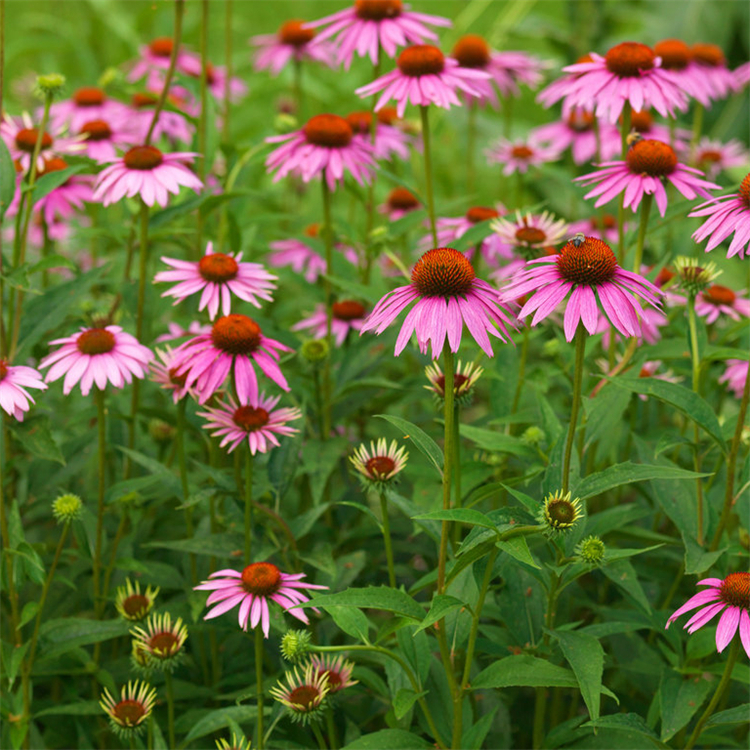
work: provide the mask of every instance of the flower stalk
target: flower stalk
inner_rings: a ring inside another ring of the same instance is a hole
[[[424,157],[427,205],[431,232],[434,247],[438,247],[433,187],[432,163],[431,150],[431,138],[429,120],[429,106],[421,105],[420,110]]]
[[[244,504],[244,555],[245,565],[249,565],[252,557],[252,508],[253,504],[252,495],[253,469],[253,457],[248,446],[245,459]]]
[[[640,212],[640,221],[634,263],[633,268],[633,272],[638,273],[642,263],[644,244],[648,226],[649,216],[653,201],[653,195],[645,194],[642,201]]]
[[[331,193],[328,186],[325,171],[321,177],[324,223],[322,230],[325,248],[326,272],[324,279],[324,288],[326,315],[326,339],[329,349],[329,356],[324,360],[323,375],[323,399],[324,403],[323,418],[323,440],[329,440],[332,424],[332,406],[331,401],[332,395],[330,355],[333,349],[332,330],[333,303],[332,290],[330,278],[332,274],[333,231],[331,213]]]
[[[255,627],[255,660],[256,680],[257,702],[257,735],[256,746],[257,750],[263,750],[264,737],[263,728],[263,635],[261,627]]]
[[[700,386],[700,366],[701,360],[697,332],[697,320],[695,310],[696,294],[688,293],[688,318],[692,368],[692,389],[699,396]],[[704,533],[703,486],[700,476],[696,481],[696,505],[697,527],[697,543],[702,546],[704,541]],[[700,473],[700,453],[699,449],[700,433],[698,424],[694,422],[694,455],[693,468],[696,473]]]
[[[562,480],[562,493],[567,493],[569,489],[570,469],[572,451],[576,430],[580,406],[585,353],[585,328],[579,323],[575,336],[575,357],[573,387],[573,401],[571,409],[571,416],[564,454]]]
[[[106,453],[106,422],[105,391],[96,388],[95,397],[97,408],[98,447],[98,484],[97,507],[97,518],[93,567],[93,591],[95,610],[99,609],[101,562],[103,535],[103,520],[105,508],[104,501],[105,493]]]
[[[394,568],[394,562],[388,512],[388,506],[385,491],[380,491],[380,501],[382,520],[382,529],[388,569],[389,584],[392,588],[396,588],[396,582]]]

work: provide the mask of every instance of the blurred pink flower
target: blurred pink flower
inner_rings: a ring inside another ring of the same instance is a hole
[[[297,19],[290,19],[282,24],[277,33],[253,36],[249,41],[252,46],[256,47],[253,58],[253,64],[256,71],[269,70],[275,77],[290,62],[314,61],[333,67],[333,51],[331,43],[310,44],[316,35],[314,29],[304,27],[304,21]]]
[[[25,388],[33,388],[41,390],[45,390],[49,387],[43,382],[42,377],[35,369],[25,366],[11,366],[6,359],[0,359],[0,407],[10,416],[22,423],[25,414],[29,409],[29,403],[35,403],[34,399]]]

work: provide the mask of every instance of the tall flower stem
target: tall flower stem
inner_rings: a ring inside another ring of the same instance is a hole
[[[167,700],[168,714],[168,726],[169,748],[176,748],[175,738],[174,713],[174,695],[172,675],[169,670],[165,670],[164,674],[165,678],[165,688]]]
[[[293,94],[296,107],[296,114],[299,121],[303,121],[303,91],[302,80],[303,70],[302,61],[296,54],[293,58]]]
[[[222,113],[223,117],[222,130],[222,138],[225,143],[229,143],[230,137],[231,90],[231,82],[233,74],[233,0],[225,0],[225,24],[224,43],[225,65],[226,74],[223,95],[223,102]]]
[[[326,721],[329,743],[331,750],[337,750],[338,746],[338,739],[335,722],[333,715],[333,709],[330,708],[326,710]]]
[[[386,555],[389,580],[389,584],[392,588],[396,588],[396,582],[394,568],[394,563],[388,513],[388,506],[385,492],[380,491],[380,500],[382,520],[382,530]]]
[[[176,432],[176,446],[179,468],[183,502],[186,506],[184,510],[187,539],[191,539],[194,535],[194,529],[192,515],[192,507],[187,507],[189,495],[189,488],[185,444],[186,422],[185,418],[187,398],[183,397],[178,404]],[[191,553],[190,557],[191,575],[193,582],[197,584],[197,563],[195,554]]]
[[[731,679],[733,669],[738,657],[740,648],[740,642],[739,638],[735,636],[732,641],[722,677],[708,705],[698,721],[686,745],[686,750],[692,750],[698,740],[703,729],[706,723],[710,718],[719,702],[722,698],[728,687]]]
[[[692,388],[695,393],[699,395],[700,387],[700,356],[697,333],[697,322],[695,310],[695,294],[688,294],[688,318],[692,367]],[[697,526],[697,540],[699,545],[703,546],[704,536],[703,487],[701,478],[696,478],[696,504]],[[700,431],[698,425],[694,422],[694,469],[695,473],[700,473],[700,453],[699,449]]]
[[[571,409],[571,416],[564,454],[562,480],[562,492],[567,493],[569,489],[569,481],[571,457],[580,407],[584,364],[586,334],[583,325],[579,322],[575,335],[575,356],[573,390],[573,401]]]
[[[638,274],[642,261],[644,245],[646,236],[650,212],[653,200],[653,195],[644,195],[641,206],[640,216],[640,220],[633,271]]]
[[[427,204],[431,233],[434,247],[438,246],[433,189],[432,163],[431,152],[431,138],[429,122],[429,107],[422,105],[420,109],[424,157],[425,178],[426,184],[425,189],[427,200]]]
[[[93,589],[95,610],[99,608],[101,561],[103,534],[103,527],[105,487],[106,457],[106,424],[105,391],[96,388],[95,395],[97,410],[98,445],[98,485],[97,508],[97,518],[93,567]]]
[[[331,373],[330,363],[332,351],[332,313],[333,303],[332,290],[330,278],[332,273],[333,235],[331,212],[331,194],[327,183],[325,170],[321,178],[324,221],[323,227],[326,264],[326,274],[324,280],[324,287],[326,318],[326,340],[329,349],[328,354],[324,362],[323,373],[323,399],[324,403],[323,420],[323,431],[322,440],[328,440],[332,424],[331,412],[332,408],[331,400],[332,396]]]
[[[452,468],[454,488],[453,507],[458,508],[462,508],[461,469],[460,423],[460,406],[457,401],[454,401],[453,438],[453,464]],[[454,524],[451,531],[451,544],[454,551],[460,542],[461,524]]]
[[[320,728],[314,720],[311,724],[312,729],[320,750],[328,750],[328,747],[323,736]]]
[[[244,517],[244,557],[246,566],[250,564],[252,555],[252,505],[253,457],[248,446],[246,454],[245,463],[244,502],[245,500]]]
[[[201,69],[199,82],[200,102],[200,109],[198,123],[198,149],[200,156],[198,160],[197,170],[199,179],[205,186],[207,166],[207,127],[208,105],[208,59],[207,54],[209,18],[209,0],[201,0],[201,19],[199,45],[201,64]],[[203,215],[199,207],[196,213],[196,243],[195,247],[196,257],[201,257],[202,240],[204,221]],[[226,84],[229,85],[229,77]]]
[[[519,405],[525,379],[526,364],[528,352],[529,334],[529,326],[524,324],[517,382],[511,407],[510,415],[513,416],[517,411]],[[508,433],[512,435],[514,431],[514,423],[510,422],[508,426]]]
[[[618,232],[618,262],[622,267],[624,259],[624,226],[625,222],[624,191],[620,196],[618,208],[617,224]],[[628,147],[627,141],[631,125],[631,115],[632,111],[630,103],[626,101],[623,108],[622,114],[621,137],[621,159],[625,160],[627,155]]]
[[[690,165],[694,166],[695,164],[697,145],[700,139],[703,125],[704,108],[702,104],[695,102],[692,133],[690,145]]]
[[[263,750],[263,742],[264,738],[263,727],[263,653],[264,648],[262,628],[259,626],[255,628],[255,660],[256,680],[257,702],[257,733],[256,750]]]
[[[145,145],[150,145],[151,139],[160,114],[166,102],[176,67],[176,63],[180,48],[182,35],[182,25],[184,10],[185,0],[175,0],[174,4],[175,8],[173,43],[169,64],[164,81],[164,85],[155,106],[151,122],[145,138]]]
[[[450,348],[449,341],[445,341],[443,350],[444,369],[444,458],[443,481],[443,510],[449,510],[451,506],[452,472],[454,457],[454,433],[453,422],[455,418],[454,399],[454,378],[455,372],[454,355]],[[437,593],[442,595],[445,590],[445,573],[450,523],[444,520],[441,524],[441,535],[438,564]]]
[[[475,158],[477,127],[476,122],[477,104],[475,99],[471,98],[467,104],[468,115],[467,128],[467,162],[466,183],[467,193],[472,193],[474,189],[476,172],[475,165]]]
[[[750,398],[750,370],[745,381],[737,422],[727,462],[726,485],[724,501],[718,525],[710,546],[711,551],[716,550],[718,546],[730,515],[734,499],[734,488],[736,467],[743,430],[748,409],[748,402]]]

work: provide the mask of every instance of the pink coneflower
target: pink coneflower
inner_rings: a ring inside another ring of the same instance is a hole
[[[477,278],[471,263],[465,255],[453,248],[434,248],[423,254],[413,268],[409,285],[400,287],[390,292],[379,301],[361,329],[361,334],[372,329],[378,336],[395,321],[396,317],[412,303],[417,302],[407,315],[396,342],[394,356],[400,355],[415,330],[420,351],[425,354],[432,342],[432,358],[436,359],[441,354],[446,338],[452,352],[457,352],[460,345],[464,323],[479,346],[490,357],[494,356],[488,333],[505,342],[509,339],[508,326],[515,328],[512,312],[501,304],[498,293],[486,282]]]
[[[273,698],[285,707],[292,721],[305,725],[322,720],[323,712],[327,706],[327,698],[330,688],[330,684],[325,674],[315,669],[313,662],[308,662],[302,669],[302,675],[298,673],[297,666],[290,671],[285,672],[286,685],[281,679],[269,692]]]
[[[687,216],[692,217],[709,217],[691,237],[697,242],[701,242],[708,237],[705,252],[711,251],[731,235],[735,234],[726,253],[728,258],[738,255],[740,259],[746,256],[750,242],[750,173],[742,181],[737,193],[717,197],[699,206]]]
[[[230,569],[224,569],[210,574],[208,579],[193,589],[212,591],[206,602],[207,607],[214,605],[204,617],[204,620],[216,618],[239,605],[239,625],[244,630],[248,630],[248,623],[253,630],[260,623],[265,637],[269,638],[270,622],[268,600],[273,601],[285,611],[306,624],[310,622],[301,608],[295,606],[308,601],[308,597],[302,594],[301,589],[327,589],[327,586],[310,584],[302,581],[305,577],[305,573],[293,574],[282,573],[277,566],[268,562],[255,562],[245,567],[241,572]]]
[[[413,193],[405,188],[397,187],[390,192],[385,203],[380,206],[378,210],[382,213],[386,215],[389,221],[395,221],[412,212],[423,207],[417,198]]]
[[[736,89],[739,90],[746,86],[750,83],[750,62],[746,62],[735,69],[733,73],[735,80]]]
[[[547,211],[540,214],[527,213],[522,215],[520,211],[516,211],[514,219],[507,217],[496,219],[490,226],[500,242],[510,250],[505,257],[513,257],[514,250],[527,259],[536,257],[547,248],[557,246],[570,232],[567,223],[562,219],[556,219],[554,215]]]
[[[127,81],[134,82],[148,75],[166,73],[169,66],[170,60],[174,45],[173,39],[169,37],[160,37],[151,41],[148,45],[144,45],[139,48],[140,57],[133,66],[127,76]],[[186,64],[200,64],[200,57],[194,53],[186,51],[182,45],[177,55],[176,66],[177,70],[183,71]]]
[[[173,403],[176,404],[187,395],[193,395],[193,392],[185,385],[186,375],[176,375],[176,365],[175,352],[171,347],[167,346],[164,350],[160,349],[155,350],[158,359],[154,361],[150,364],[151,379],[155,382],[159,384],[162,389],[171,392]]]
[[[373,114],[368,111],[356,111],[347,116],[347,120],[353,131],[355,140],[368,145],[372,144],[374,158],[380,160],[389,160],[396,156],[404,161],[409,158],[409,146],[412,139],[403,131],[392,124],[397,118],[395,108],[385,107],[376,113],[375,139],[373,144],[371,131]]]
[[[568,115],[560,120],[532,129],[529,135],[534,142],[546,145],[559,155],[570,147],[574,163],[579,164],[586,164],[597,158],[608,160],[619,154],[621,147],[620,134],[615,126],[605,121],[599,123],[599,138],[598,142],[595,128],[596,120],[592,113],[579,108],[573,108]]]
[[[156,703],[157,691],[146,682],[137,681],[129,683],[121,688],[120,699],[116,701],[117,691],[113,697],[105,687],[100,699],[99,704],[110,719],[110,726],[115,733],[124,738],[130,739],[143,731]]]
[[[292,351],[288,347],[263,335],[260,326],[249,317],[238,313],[219,318],[213,325],[210,334],[199,335],[180,346],[176,351],[176,375],[186,375],[186,387],[195,387],[199,403],[203,404],[223,383],[232,371],[238,397],[244,403],[256,402],[258,397],[258,384],[253,361],[266,376],[286,391],[291,390],[278,365],[281,352]]]
[[[28,113],[24,113],[20,119],[5,115],[0,123],[0,134],[8,149],[12,159],[20,165],[23,171],[29,172],[31,161],[38,137],[39,131]],[[41,148],[37,162],[37,170],[43,170],[45,161],[57,156],[76,153],[81,151],[85,148],[79,139],[67,136],[64,129],[50,127],[51,132],[45,131],[42,137]]]
[[[207,62],[206,67],[206,84],[209,91],[215,98],[220,100],[223,98],[227,81],[226,67]],[[198,55],[184,55],[178,65],[178,69],[187,76],[197,79],[201,79],[201,61]],[[246,95],[248,90],[247,85],[239,77],[230,77],[229,82],[229,98],[231,102],[236,102]],[[162,83],[161,79],[157,78],[160,84],[160,89]]]
[[[378,484],[382,485],[391,482],[399,473],[403,471],[407,463],[409,455],[404,446],[399,446],[395,439],[388,444],[385,438],[379,438],[377,444],[371,440],[369,450],[365,443],[360,444],[349,459],[353,467],[368,484]]]
[[[48,225],[65,220],[84,209],[84,203],[93,201],[92,176],[72,175],[61,185],[50,192],[34,205],[35,210],[40,211]],[[39,176],[67,169],[68,165],[66,161],[57,157],[52,157],[44,161],[43,169],[39,172]]]
[[[535,325],[550,315],[569,294],[564,316],[564,331],[567,342],[572,341],[580,321],[591,336],[596,333],[599,319],[597,299],[614,328],[626,336],[642,336],[642,331],[639,316],[642,312],[637,296],[643,297],[649,304],[659,307],[661,291],[640,275],[621,269],[610,247],[601,240],[593,237],[571,239],[562,249],[559,254],[528,261],[522,271],[515,275],[510,285],[502,290],[501,299],[509,301],[534,292],[517,315],[520,320],[535,311],[531,326]]]
[[[86,156],[100,163],[116,160],[118,151],[127,147],[134,145],[140,141],[139,135],[121,121],[117,123],[100,118],[84,121],[77,132],[84,138],[83,144]]]
[[[342,346],[350,330],[357,331],[361,330],[367,312],[365,307],[355,300],[342,300],[332,305],[331,333],[338,347]],[[327,337],[327,315],[324,305],[318,305],[313,314],[292,326],[292,330],[297,331],[309,329],[314,338],[318,339]]]
[[[319,654],[311,654],[310,661],[316,674],[321,674],[327,679],[330,696],[358,683],[358,681],[352,679],[354,664],[349,661],[345,661],[343,655]]]
[[[742,292],[735,293],[731,288],[714,284],[698,294],[695,303],[695,312],[706,319],[707,324],[712,324],[718,320],[720,315],[724,315],[738,322],[741,317],[750,317],[750,299],[746,299],[739,296]]]
[[[726,383],[728,388],[733,391],[736,398],[742,398],[746,381],[748,377],[750,368],[750,362],[736,359],[729,359],[724,373],[717,382]]]
[[[484,71],[490,75],[489,79],[475,81],[474,86],[479,92],[477,99],[482,103],[488,103],[495,107],[499,104],[496,88],[503,98],[520,96],[519,82],[536,89],[542,79],[542,71],[545,67],[539,59],[520,51],[509,51],[499,52],[491,49],[484,38],[474,33],[461,37],[453,48],[452,55],[461,67]]]
[[[661,141],[670,145],[676,150],[683,151],[687,148],[692,135],[690,131],[683,128],[674,128],[674,132],[670,134],[670,129],[664,125],[655,122],[653,115],[645,110],[640,111],[633,111],[631,114],[631,130],[641,135],[644,140],[656,140]],[[619,120],[619,124],[622,125],[622,116]]]
[[[551,94],[548,89],[544,102],[552,103],[560,98],[566,98],[564,108],[578,106],[588,110],[595,110],[596,116],[612,123],[616,122],[627,101],[636,112],[645,108],[654,108],[663,116],[674,116],[675,109],[683,111],[687,109],[688,100],[669,72],[662,70],[660,60],[649,46],[635,42],[624,42],[611,48],[604,57],[592,51],[590,62],[582,62],[563,68],[565,72],[576,74]]]
[[[714,179],[723,171],[736,167],[742,167],[750,164],[750,154],[742,143],[735,139],[729,141],[725,143],[704,137],[698,143],[695,149],[695,164],[704,171],[709,179]],[[686,149],[683,156],[689,156]]]
[[[189,325],[187,329],[183,328],[178,324],[171,322],[167,324],[168,332],[156,338],[156,343],[172,341],[190,336],[209,334],[212,330],[212,326],[208,324],[203,324],[198,321],[192,321]]]
[[[667,39],[654,44],[654,52],[661,60],[661,68],[669,73],[677,85],[687,94],[704,106],[710,106],[710,97],[707,86],[709,82],[694,59],[691,49],[685,42],[675,39]]]
[[[659,341],[662,337],[661,333],[659,329],[669,324],[668,317],[658,310],[653,308],[647,307],[641,311],[641,335],[637,337],[639,345],[644,342],[652,346]],[[612,327],[607,319],[603,316],[598,323],[597,333],[603,333],[602,340],[602,344],[605,349],[608,349],[612,331]],[[621,337],[615,333],[615,340],[619,341]]]
[[[152,134],[152,140],[158,142],[161,137],[167,137],[171,142],[191,143],[196,128],[181,114],[171,110],[161,109]],[[133,123],[133,130],[138,136],[140,141],[144,139],[150,127],[153,117],[153,112],[158,98],[155,94],[143,93],[135,93],[131,100]],[[183,102],[176,102],[171,96],[168,101],[179,106]]]
[[[568,228],[568,234],[574,236],[579,233],[601,239],[610,244],[616,243],[618,240],[617,218],[612,214],[606,213],[602,215],[595,215],[588,219],[571,222]],[[628,224],[624,223],[624,231],[628,232]]]
[[[563,98],[562,109],[562,113],[565,118],[571,112],[574,107],[568,103],[565,97],[573,82],[580,77],[581,73],[569,73],[562,76],[549,84],[537,94],[536,101],[540,103],[546,108],[550,107],[559,100]],[[577,64],[581,63],[592,62],[593,58],[591,54],[587,54],[580,57],[576,60]],[[587,106],[585,110],[593,112],[593,106]]]
[[[624,206],[636,212],[644,195],[653,195],[661,217],[665,215],[668,200],[664,180],[672,184],[685,198],[692,200],[697,196],[710,197],[709,189],[721,189],[719,185],[705,180],[701,171],[678,162],[676,153],[668,144],[654,140],[642,140],[634,143],[629,149],[625,160],[605,162],[600,165],[604,169],[573,179],[585,185],[599,184],[584,196],[585,199],[598,196],[595,207],[600,207],[624,192]]]
[[[420,44],[427,40],[435,40],[438,36],[426,26],[450,27],[452,23],[448,18],[413,12],[400,0],[356,0],[353,6],[305,25],[309,29],[327,26],[313,41],[314,46],[332,38],[335,45],[335,64],[344,63],[345,69],[349,69],[355,52],[360,57],[369,56],[373,65],[378,64],[380,48],[389,58],[395,58],[398,47],[410,44]]]
[[[262,264],[242,262],[242,252],[237,255],[213,252],[213,242],[208,242],[204,256],[199,262],[193,262],[164,257],[160,259],[175,270],[161,271],[155,275],[154,282],[180,282],[163,293],[161,297],[175,297],[175,305],[187,298],[200,292],[201,296],[198,311],[207,308],[211,321],[215,318],[221,305],[223,315],[230,315],[232,295],[258,308],[262,307],[259,299],[271,301],[276,277],[266,271]]]
[[[120,102],[108,98],[104,90],[97,87],[84,87],[76,90],[70,99],[52,103],[50,110],[50,121],[54,129],[68,127],[71,132],[79,132],[84,124],[91,121],[102,120],[109,122],[118,122],[127,118],[128,112],[127,107]]]
[[[268,172],[276,171],[273,181],[278,181],[291,173],[299,174],[305,183],[324,173],[330,191],[336,190],[337,183],[342,182],[347,170],[360,185],[369,182],[374,165],[372,148],[369,143],[354,139],[354,133],[346,119],[332,114],[321,114],[311,118],[301,130],[288,134],[266,138],[267,143],[284,143],[267,156],[265,164]]]
[[[725,649],[739,629],[740,638],[746,654],[750,657],[750,617],[747,612],[750,607],[750,572],[736,572],[728,575],[725,579],[709,578],[699,581],[697,585],[710,587],[692,597],[672,614],[666,624],[665,629],[679,616],[707,604],[682,627],[692,633],[709,623],[717,614],[722,613],[716,632],[716,646],[719,654]]]
[[[311,44],[316,32],[312,29],[303,27],[304,21],[297,19],[290,19],[282,24],[277,33],[253,36],[250,40],[250,44],[257,48],[253,58],[253,64],[256,71],[269,70],[275,77],[291,61],[299,62],[306,61],[319,62],[330,67],[334,64],[331,45],[327,43]]]
[[[504,166],[502,172],[506,176],[516,172],[525,173],[532,167],[536,167],[559,160],[561,153],[549,143],[545,144],[533,136],[526,139],[519,139],[512,141],[501,137],[486,153],[488,163],[498,163]]]
[[[120,326],[109,325],[102,328],[82,328],[80,333],[51,341],[50,345],[62,344],[59,349],[46,357],[39,365],[40,369],[52,366],[46,375],[45,382],[53,382],[64,375],[63,393],[67,396],[80,380],[81,394],[86,397],[94,384],[103,391],[109,382],[116,388],[122,388],[125,383],[131,383],[133,377],[144,379],[153,354],[148,348],[140,344],[134,336],[124,332]]]
[[[45,390],[49,387],[42,380],[42,376],[35,369],[25,366],[12,366],[4,359],[0,359],[0,407],[8,414],[20,422],[24,420],[24,415],[29,409],[29,403],[35,403],[34,398],[27,392],[26,388]]]
[[[638,375],[639,378],[651,378],[675,384],[682,381],[681,377],[675,375],[671,369],[662,370],[662,361],[654,360],[656,361],[648,361],[644,362]],[[638,394],[640,400],[645,401],[649,400],[647,394]]]
[[[705,90],[710,98],[714,100],[724,99],[737,90],[735,75],[727,68],[724,53],[718,45],[704,43],[695,43],[691,49],[693,58],[699,73],[703,77]]]
[[[133,147],[103,170],[97,177],[94,199],[101,200],[105,207],[126,197],[139,196],[149,207],[156,203],[162,207],[167,205],[169,193],[178,194],[181,185],[197,191],[203,187],[203,182],[186,166],[196,154],[191,152],[164,153],[153,146],[142,145]]]
[[[479,70],[461,67],[456,60],[445,56],[438,48],[430,45],[418,45],[404,49],[398,57],[397,66],[394,70],[366,85],[355,90],[360,97],[367,97],[382,92],[375,106],[376,112],[384,107],[390,99],[395,100],[398,117],[403,117],[408,102],[415,106],[427,106],[431,104],[449,110],[451,105],[462,106],[456,92],[461,91],[467,94],[478,96],[479,92],[473,85],[474,81],[490,79],[489,74]]]
[[[258,452],[264,453],[279,445],[276,435],[292,435],[300,431],[286,424],[303,416],[298,408],[288,408],[274,409],[280,397],[269,397],[261,393],[256,402],[239,404],[230,396],[216,407],[207,407],[207,412],[199,412],[198,416],[204,417],[209,422],[202,427],[212,431],[212,437],[222,437],[220,447],[230,446],[227,450],[229,454],[242,443],[246,441],[253,456]]]

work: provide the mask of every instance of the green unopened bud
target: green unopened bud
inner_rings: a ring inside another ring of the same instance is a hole
[[[571,491],[564,494],[560,490],[545,497],[542,509],[539,514],[539,521],[547,527],[548,532],[552,533],[569,531],[583,515],[580,498],[571,499]]]
[[[53,515],[59,523],[68,523],[79,518],[82,512],[82,501],[80,497],[74,494],[64,494],[55,499],[52,504],[52,509]]]
[[[296,117],[287,113],[279,113],[274,120],[274,131],[282,136],[293,132],[299,129],[299,124]]]
[[[603,561],[606,548],[601,539],[597,536],[591,535],[582,540],[576,547],[575,552],[582,561],[590,565],[598,565]]]
[[[297,662],[309,651],[311,636],[308,631],[298,630],[289,630],[282,636],[280,649],[283,657],[288,661],[293,662]]]
[[[65,85],[66,80],[63,75],[56,73],[41,75],[36,78],[36,91],[42,98],[51,97],[60,91]]]
[[[113,83],[122,79],[122,72],[116,67],[111,66],[106,68],[99,78],[97,84],[101,88],[105,88],[109,86]]]
[[[176,433],[175,427],[162,420],[155,418],[149,421],[148,430],[150,435],[156,442],[161,443],[172,441]]]
[[[521,437],[521,440],[524,444],[532,446],[538,446],[546,439],[546,435],[544,431],[537,426],[529,426],[524,432]]]
[[[329,357],[329,345],[325,339],[314,339],[306,341],[302,346],[301,349],[302,356],[310,363],[318,363],[323,361]]]
[[[697,259],[681,256],[675,259],[675,267],[680,286],[693,297],[706,289],[721,273],[713,262],[703,262],[699,263]]]

